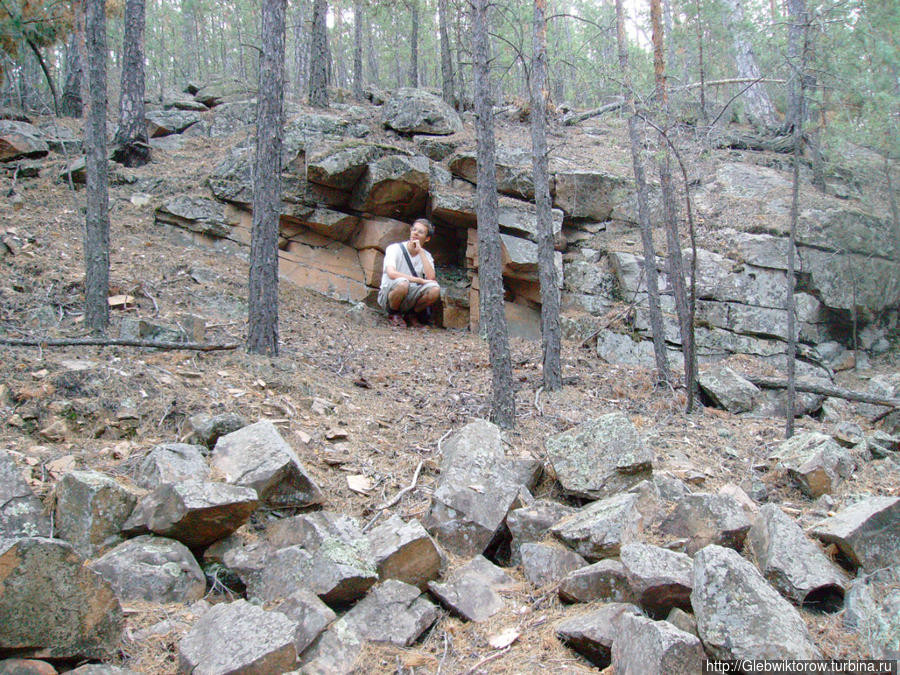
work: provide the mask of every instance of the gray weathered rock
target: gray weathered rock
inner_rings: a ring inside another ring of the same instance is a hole
[[[247,133],[256,122],[257,114],[257,102],[255,98],[248,100],[236,100],[223,103],[217,106],[208,133],[211,138],[219,138],[239,132]]]
[[[191,548],[202,548],[229,535],[248,520],[260,503],[254,489],[221,483],[190,480],[176,484],[164,484],[144,497],[122,529],[130,533],[154,532],[159,535],[177,540]]]
[[[208,107],[214,107],[229,100],[233,100],[250,98],[254,96],[255,92],[247,86],[246,82],[235,79],[222,78],[208,83],[198,88],[194,94],[194,98]]]
[[[458,143],[452,140],[448,140],[431,136],[424,135],[418,136],[413,139],[419,151],[430,159],[436,162],[441,162],[456,150]]]
[[[584,567],[587,563],[582,557],[570,550],[556,545],[537,543],[526,543],[521,546],[520,551],[524,575],[528,581],[539,588],[557,582],[570,573]]]
[[[619,560],[611,559],[605,559],[573,571],[568,574],[559,582],[559,597],[566,602],[633,602],[634,598],[631,587],[626,576],[624,567]]]
[[[803,493],[810,497],[815,498],[827,493],[831,493],[844,480],[850,477],[855,468],[855,464],[850,453],[835,442],[830,436],[816,432],[807,432],[796,435],[784,442],[770,455],[770,459],[777,460],[779,464],[798,485]]]
[[[525,200],[534,200],[533,170],[531,164],[531,151],[523,148],[501,146],[497,148],[495,160],[496,172],[497,190],[501,193]],[[476,152],[472,151],[458,152],[449,162],[449,167],[453,174],[473,184],[477,184]]]
[[[279,507],[291,507],[308,506],[321,503],[324,498],[320,489],[308,474],[293,450],[284,440],[271,422],[261,421],[220,437],[217,441],[212,455],[211,464],[214,476],[219,475],[227,482],[236,485],[250,487],[256,490],[261,501],[270,506]]]
[[[332,140],[340,138],[364,138],[370,133],[370,129],[366,124],[344,118],[338,115],[319,113],[302,112],[289,120],[285,128],[285,143],[295,143],[308,144],[313,141],[320,142],[324,140]]]
[[[90,567],[110,583],[121,602],[147,601],[159,604],[172,603],[192,603],[202,598],[206,590],[206,581],[203,571],[190,551],[176,540],[145,535],[124,542],[91,563]]]
[[[28,123],[10,120],[0,120],[0,162],[6,162],[26,157],[31,158],[45,157],[49,152],[49,148],[40,129]]]
[[[576,496],[595,499],[615,494],[629,488],[652,475],[652,453],[644,444],[630,420],[623,413],[611,413],[582,424],[569,431],[546,439],[545,444],[551,462],[559,480],[565,490]]]
[[[619,555],[621,546],[635,540],[643,529],[643,517],[638,507],[639,496],[634,494],[621,494],[588,504],[575,513],[564,518],[551,528],[552,534],[590,562]]]
[[[48,662],[32,659],[7,658],[0,661],[0,675],[57,675],[58,671]]]
[[[595,611],[561,621],[556,627],[556,634],[563,642],[584,656],[599,668],[605,668],[610,665],[612,648],[619,633],[619,625],[624,615],[641,616],[641,612],[636,606],[626,603],[615,602],[604,605]]]
[[[203,481],[209,478],[209,469],[201,446],[179,443],[166,443],[155,446],[145,457],[138,468],[135,478],[135,482],[142,487],[152,490],[166,483],[176,483],[193,479]]]
[[[568,218],[579,220],[590,220],[601,222],[609,219],[615,205],[623,201],[633,188],[629,180],[598,171],[572,170],[555,170],[555,185],[554,206],[563,210]]]
[[[218,541],[205,549],[203,556],[204,564],[210,564],[221,565],[237,575],[245,583],[251,578],[262,571],[266,564],[266,560],[273,550],[269,543],[262,539],[250,539],[240,529],[239,532]]]
[[[311,153],[307,158],[307,178],[311,182],[335,189],[350,192],[368,168],[369,162],[386,155],[405,155],[405,151],[395,147],[356,142],[354,143],[329,144]]]
[[[564,517],[573,513],[577,509],[552,500],[539,499],[526,506],[510,511],[506,519],[506,524],[512,537],[512,552],[514,561],[518,562],[518,551],[523,543],[540,541],[551,527]]]
[[[198,113],[189,111],[177,110],[151,110],[146,112],[147,130],[150,138],[166,136],[173,134],[178,134],[184,131],[189,127],[202,119]]]
[[[732,413],[748,412],[752,410],[759,391],[757,387],[726,366],[714,366],[701,372],[698,381],[701,388],[713,401],[718,406]]]
[[[504,608],[505,604],[499,592],[501,590],[515,588],[515,581],[500,568],[495,566],[482,556],[478,555],[465,564],[452,571],[445,582],[430,581],[428,585],[429,591],[447,607],[467,620],[477,622],[486,620]]]
[[[373,557],[377,566],[379,579],[396,579],[424,589],[428,582],[439,577],[442,560],[440,549],[418,520],[414,519],[406,523],[398,515],[394,515],[385,522],[371,530],[367,535]]]
[[[382,117],[384,126],[405,134],[449,135],[463,130],[462,122],[458,114],[439,97],[422,89],[412,88],[400,88],[387,100],[382,108]]]
[[[185,195],[180,195],[159,206],[155,213],[156,222],[170,224],[191,231],[209,235],[215,237],[228,237],[231,232],[232,227],[226,220],[224,214],[224,206],[220,203],[207,198]]]
[[[750,528],[751,524],[740,503],[733,497],[725,494],[693,493],[680,499],[675,508],[660,526],[662,531],[668,534],[687,539],[685,550],[690,556],[710,543],[730,547],[739,551],[743,549],[745,537]]]
[[[732,549],[711,545],[698,552],[694,558],[693,590],[691,594],[691,603],[697,620],[698,632],[707,652],[715,659],[821,659],[821,654],[812,639],[805,623],[795,608],[769,585],[754,566]]]
[[[297,624],[294,641],[295,648],[298,655],[302,653],[322,632],[336,617],[335,613],[311,591],[303,587],[295,589],[289,596],[270,609],[282,613]]]
[[[677,628],[683,631],[699,637],[698,633],[696,620],[693,615],[686,612],[676,607],[671,610],[665,620],[672,624]]]
[[[426,157],[400,155],[394,154],[375,159],[368,164],[368,169],[356,184],[349,202],[350,208],[380,216],[386,216],[394,218],[405,218],[423,212],[429,189],[430,181],[429,161]]]
[[[866,647],[866,654],[875,659],[900,659],[900,565],[894,565],[857,578],[852,584],[845,598],[844,625],[858,632]]]
[[[277,611],[268,612],[243,600],[218,604],[207,611],[178,643],[178,673],[186,675],[206,675],[284,673],[294,667],[297,657],[294,641],[297,623]]]
[[[701,642],[696,636],[683,631],[666,621],[654,621],[650,619],[623,614],[618,624],[618,630],[612,646],[611,662],[616,675],[668,675],[672,673],[702,673],[705,655]]]
[[[811,534],[825,543],[835,543],[854,566],[870,571],[897,563],[898,550],[900,550],[900,497],[871,497],[843,509],[832,517],[823,520],[812,527]]]
[[[368,543],[363,536],[358,521],[352,516],[331,511],[322,510],[277,520],[266,528],[265,538],[275,550],[294,545],[299,545],[310,551],[316,550],[322,546],[334,542],[344,543],[362,551],[368,550]]]
[[[504,277],[535,282],[539,282],[538,259],[538,245],[528,239],[503,233],[501,233],[501,248],[502,270]],[[564,283],[562,256],[560,252],[554,251],[554,266],[556,270],[557,284],[562,287]]]
[[[213,416],[201,413],[190,416],[187,421],[187,427],[193,441],[209,448],[213,448],[219,437],[234,432],[248,425],[248,421],[242,416],[235,413],[225,413]]]
[[[82,658],[109,658],[119,647],[123,625],[122,610],[110,584],[84,565],[83,560],[70,545],[60,540],[41,538],[0,539],[0,652],[14,652],[20,657],[71,659]]]
[[[780,592],[796,604],[835,611],[842,605],[848,578],[824,554],[818,546],[808,538],[799,526],[775,504],[767,504],[761,508],[759,514],[748,535],[748,541],[762,575]]]
[[[50,520],[43,512],[43,506],[40,501],[34,494],[23,476],[22,471],[7,452],[0,450],[0,539],[5,538],[46,536],[50,535]]]
[[[59,538],[69,541],[78,553],[87,558],[104,549],[117,544],[120,540],[120,530],[131,514],[138,498],[107,475],[90,471],[74,471],[62,476],[56,487],[55,522]]]
[[[673,608],[690,609],[690,595],[692,588],[693,565],[690,556],[653,545],[635,542],[621,546],[620,559],[627,579],[635,599],[651,616],[664,617]]]
[[[881,459],[892,456],[900,458],[900,437],[892,435],[880,430],[876,430],[870,435],[865,438],[867,447],[873,458],[877,459]]]

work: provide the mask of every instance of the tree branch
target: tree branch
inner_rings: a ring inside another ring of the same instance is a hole
[[[41,339],[34,338],[22,339],[15,339],[0,336],[0,344],[11,346],[36,346],[45,347],[68,346],[122,346],[145,347],[172,350],[185,350],[204,351],[235,350],[239,345],[234,343],[220,344],[181,342],[165,342],[146,340],[139,340],[108,338],[83,338]]]
[[[831,386],[800,382],[795,385],[797,391],[841,398],[845,400],[854,401],[896,408],[900,408],[900,399],[886,398]],[[787,381],[755,376],[743,376],[750,382],[759,387],[770,389],[786,389],[788,385]]]

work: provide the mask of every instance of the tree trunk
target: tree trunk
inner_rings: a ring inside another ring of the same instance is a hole
[[[296,94],[298,98],[308,92],[309,80],[308,58],[310,53],[309,46],[309,32],[305,30],[306,18],[305,3],[298,2],[294,20],[294,58],[295,70],[293,80]]]
[[[363,61],[362,54],[363,50],[362,35],[363,11],[362,0],[355,0],[354,5],[354,47],[353,70],[353,94],[355,99],[359,101],[363,100]]]
[[[458,95],[459,107],[461,110],[466,108],[466,91],[465,72],[463,66],[464,61],[463,56],[464,50],[462,36],[462,24],[463,12],[458,12],[456,19],[456,55],[457,67],[456,71],[458,78]]]
[[[310,44],[309,73],[309,105],[317,107],[328,107],[327,82],[327,28],[326,24],[327,0],[314,0],[312,26]]]
[[[123,64],[121,74],[119,117],[118,127],[113,142],[116,147],[113,159],[128,167],[139,167],[150,161],[150,149],[145,116],[144,100],[145,95],[144,52],[144,39],[145,7],[144,0],[126,0],[124,19],[123,52]]]
[[[106,34],[105,0],[85,0],[85,29],[89,95],[87,119],[84,128],[84,142],[86,165],[86,213],[84,247],[85,269],[85,325],[92,330],[104,333],[108,324],[109,250],[108,184],[108,172],[106,146],[106,115],[107,111],[106,62],[107,53]]]
[[[726,32],[732,36],[736,64],[739,77],[753,80],[762,79],[752,47],[746,33],[742,0],[725,0],[726,7],[723,16]],[[750,122],[765,129],[775,129],[777,125],[777,119],[774,107],[763,84],[755,84],[746,90],[744,97],[746,104],[746,113]]]
[[[180,6],[181,20],[181,33],[183,45],[183,59],[181,59],[181,68],[184,76],[188,82],[194,81],[198,74],[197,48],[196,21],[195,17],[196,5],[196,0],[181,0]]]
[[[419,86],[418,51],[419,11],[418,0],[410,0],[409,5],[411,16],[410,60],[408,86],[415,88]]]
[[[441,68],[442,98],[450,106],[455,108],[457,104],[452,57],[448,28],[448,15],[447,0],[438,0],[439,29],[441,58]]]
[[[496,184],[495,145],[492,108],[493,98],[491,91],[487,18],[488,0],[474,0],[472,23],[473,66],[475,91],[477,156],[477,223],[479,247],[480,321],[482,331],[487,334],[492,372],[492,420],[501,427],[510,428],[515,425],[515,400],[504,305],[501,265],[501,244],[498,221],[498,198]]]
[[[797,70],[801,55],[803,39],[803,27],[798,23],[805,10],[805,0],[786,0],[787,9],[788,35],[786,53],[789,71],[787,92],[788,96],[786,114],[783,129],[785,133],[791,133],[796,119],[803,117],[803,113],[799,97],[800,86],[798,79],[800,75]]]
[[[60,114],[64,116],[76,118],[81,118],[83,113],[82,82],[83,78],[84,62],[82,49],[83,37],[83,16],[79,8],[73,6],[74,22],[73,31],[68,40],[65,52],[65,80],[61,100]]]
[[[32,51],[44,75],[50,91],[53,102],[53,110],[55,115],[59,117],[59,99],[54,81],[47,64],[38,46],[31,40],[26,41]]]
[[[533,37],[533,54],[531,84],[531,120],[533,159],[533,168],[538,239],[538,260],[541,295],[541,313],[543,364],[543,385],[546,391],[557,391],[562,385],[560,356],[561,340],[559,320],[560,298],[554,262],[554,250],[546,134],[546,0],[534,0]]]
[[[248,303],[249,307],[248,352],[278,355],[278,239],[281,198],[281,172],[282,160],[285,22],[286,0],[262,0],[261,33],[262,52],[259,58],[259,80],[256,147],[253,175],[253,211]]]
[[[885,153],[884,160],[884,170],[892,220],[894,235],[893,240],[893,247],[895,258],[900,259],[900,209],[898,206],[897,197],[893,187],[892,170],[889,158]]]
[[[639,221],[644,255],[644,276],[647,288],[650,319],[658,381],[662,383],[669,383],[670,379],[658,284],[658,277],[650,214],[648,192],[641,149],[643,144],[640,136],[628,59],[628,47],[624,24],[624,12],[621,0],[616,0],[616,14],[618,57],[623,79],[627,108],[629,113],[628,126],[633,167],[637,192]]]
[[[696,29],[698,53],[698,60],[700,95],[701,119],[704,125],[708,125],[708,119],[706,99],[705,70],[703,44],[703,31],[700,4],[700,0],[695,0],[696,14]]]
[[[369,76],[369,81],[376,85],[380,84],[380,78],[377,55],[374,44],[372,25],[372,20],[370,17],[367,23],[367,36]]]

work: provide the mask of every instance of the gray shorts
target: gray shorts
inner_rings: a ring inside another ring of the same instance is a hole
[[[400,306],[399,311],[405,313],[412,311],[417,302],[428,289],[438,287],[437,281],[429,281],[424,284],[409,282],[409,289],[407,294]],[[379,290],[378,301],[379,306],[388,311],[388,296],[391,291],[398,283],[405,282],[405,279],[392,279],[387,285],[383,285]]]

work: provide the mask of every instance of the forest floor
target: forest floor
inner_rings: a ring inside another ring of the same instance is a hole
[[[468,332],[437,329],[394,329],[373,309],[334,302],[282,281],[279,290],[280,354],[273,358],[247,354],[242,347],[225,352],[161,351],[124,347],[0,347],[0,446],[20,461],[38,495],[49,501],[55,481],[73,467],[107,472],[127,484],[144,454],[156,444],[183,439],[187,417],[196,413],[239,413],[249,421],[272,419],[327,496],[323,507],[356,516],[364,523],[396,513],[406,519],[424,516],[437,478],[441,440],[472,419],[489,416],[491,376],[486,342]],[[657,455],[657,465],[711,492],[728,483],[740,484],[783,439],[784,420],[739,417],[706,406],[686,415],[684,391],[654,387],[650,371],[609,365],[577,342],[563,342],[563,390],[550,393],[542,391],[540,343],[512,340],[518,424],[506,434],[508,453],[547,459],[542,440],[606,412],[625,411]],[[110,168],[137,181],[110,186],[111,293],[133,298],[112,310],[111,337],[131,318],[173,327],[202,323],[206,342],[243,344],[246,334],[248,261],[186,244],[180,231],[154,223],[154,208],[170,195],[200,187],[222,144],[192,137],[179,152],[155,151],[153,164],[139,169]],[[9,338],[83,336],[83,193],[56,179],[62,160],[47,160],[39,178],[18,179],[15,190],[23,199],[18,209],[9,198],[0,202],[0,227],[15,245],[0,261],[0,331]],[[507,594],[507,609],[485,624],[466,623],[446,612],[413,648],[367,647],[359,673],[588,672],[596,670],[554,636],[555,621],[591,608],[561,605],[553,588],[535,589],[513,568],[521,587]],[[180,606],[129,606],[121,663],[141,673],[174,673],[180,629],[190,624],[191,610]],[[856,636],[841,629],[840,615],[803,614],[827,657],[864,657]],[[851,493],[900,494],[894,471],[872,461],[836,490],[835,501]],[[769,489],[769,499],[794,509],[802,524],[813,522],[820,507],[771,473],[758,473]],[[898,370],[896,353],[873,361],[871,370],[839,373],[839,385],[860,390],[874,373]],[[534,496],[567,501],[555,480],[546,472]],[[376,509],[410,482],[421,462],[418,485],[386,512]],[[172,630],[135,642],[136,630],[168,618]],[[509,647],[493,648],[490,639],[509,627],[521,634]],[[802,418],[798,429],[832,430],[814,419]],[[368,490],[350,490],[348,477],[368,478]],[[251,528],[286,514],[258,512]],[[0,190],[6,195],[12,186],[10,175],[0,172]],[[869,429],[863,416],[849,418]]]

